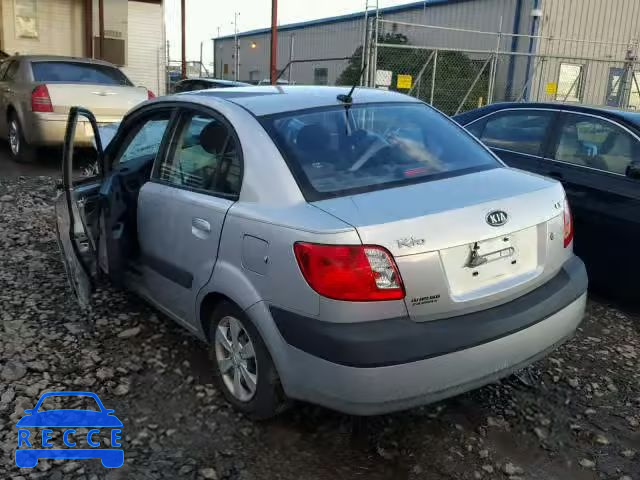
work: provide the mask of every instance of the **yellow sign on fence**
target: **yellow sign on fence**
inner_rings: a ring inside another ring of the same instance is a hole
[[[546,84],[546,94],[552,96],[556,95],[557,94],[558,84],[554,82],[550,82]]]
[[[407,89],[407,90],[412,88],[412,76],[410,75],[400,75],[400,73],[397,77],[397,88],[400,89]]]

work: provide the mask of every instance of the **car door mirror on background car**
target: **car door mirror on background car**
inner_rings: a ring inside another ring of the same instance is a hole
[[[627,166],[626,172],[626,176],[633,179],[640,179],[640,161],[635,161],[633,162]]]

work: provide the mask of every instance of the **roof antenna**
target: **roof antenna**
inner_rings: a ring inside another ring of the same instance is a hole
[[[365,70],[368,66],[366,64],[362,69],[359,75],[353,85],[349,93],[345,95],[346,94],[341,94],[337,96],[337,100],[343,103],[350,105],[353,103],[353,98],[352,96],[356,87],[357,87],[360,82]]]

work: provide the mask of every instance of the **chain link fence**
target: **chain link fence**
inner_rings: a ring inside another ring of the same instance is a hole
[[[365,55],[371,61],[366,76],[366,85],[400,91],[416,97],[451,115],[495,102],[510,101],[561,102],[582,103],[597,106],[610,106],[633,110],[640,110],[640,64],[637,60],[637,41],[626,44],[548,38],[424,25],[379,20],[370,26],[371,38],[377,38]]]

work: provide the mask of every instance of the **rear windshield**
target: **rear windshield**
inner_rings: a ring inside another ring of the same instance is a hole
[[[32,62],[32,68],[35,82],[57,82],[78,83],[131,86],[132,84],[122,72],[114,67],[86,63],[64,62],[57,61],[53,62]]]
[[[470,135],[438,112],[421,103],[355,105],[348,109],[342,106],[319,110],[286,113],[263,118],[262,123],[282,153],[307,200],[311,201],[437,179],[499,167],[500,163]]]

